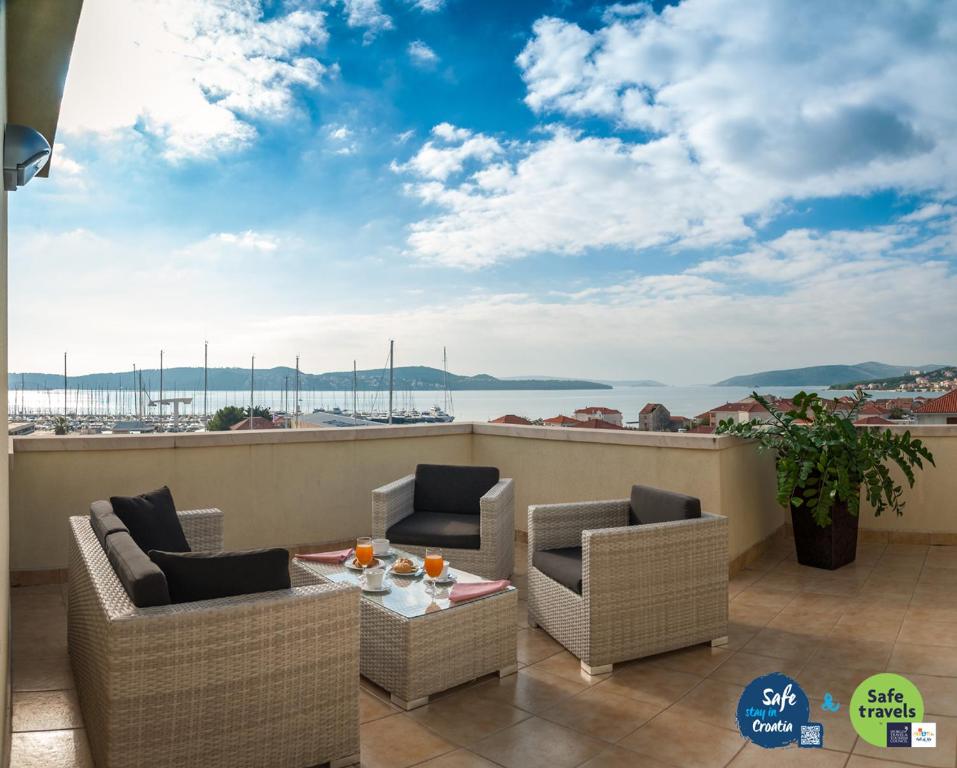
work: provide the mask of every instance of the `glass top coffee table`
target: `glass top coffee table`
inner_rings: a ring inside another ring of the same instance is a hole
[[[505,677],[517,670],[517,635],[516,617],[518,593],[514,587],[481,598],[453,604],[448,599],[451,586],[439,586],[433,595],[425,576],[414,577],[386,575],[389,592],[378,594],[363,592],[360,602],[360,673],[389,692],[393,703],[407,710],[427,704],[429,696],[493,672]],[[328,580],[361,586],[359,573],[344,566],[298,561],[300,565]],[[449,568],[458,581],[464,583],[482,581],[479,577],[456,568],[453,561]],[[421,558],[395,549],[395,557],[407,557],[421,566]],[[387,568],[395,558],[388,558],[383,562]]]

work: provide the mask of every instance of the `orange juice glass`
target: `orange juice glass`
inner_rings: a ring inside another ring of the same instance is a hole
[[[433,581],[441,574],[444,563],[442,552],[438,549],[428,548],[426,554],[424,561],[424,565],[426,573]]]
[[[359,537],[356,542],[355,551],[355,555],[356,559],[363,568],[368,567],[371,563],[373,559],[373,545],[371,537]]]

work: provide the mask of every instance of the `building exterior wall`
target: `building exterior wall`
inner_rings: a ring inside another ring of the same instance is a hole
[[[5,461],[0,469],[0,693],[3,699],[3,722],[0,731],[0,766],[9,765],[11,729],[10,629],[10,524],[9,465]],[[7,192],[0,190],[0,376],[3,383],[7,381],[8,359],[7,321],[8,311],[7,246]],[[6,2],[0,2],[0,127],[5,126],[7,119],[6,53]],[[0,444],[6,445],[8,438],[7,386],[0,389],[0,423]]]

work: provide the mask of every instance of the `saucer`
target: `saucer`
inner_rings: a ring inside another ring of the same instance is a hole
[[[453,572],[450,569],[445,577],[440,577],[435,579],[434,582],[439,585],[448,585],[453,584],[457,582],[457,578]]]
[[[379,589],[374,589],[366,585],[359,584],[363,592],[369,594],[382,594],[387,593],[391,590],[391,586],[384,583]]]
[[[349,557],[343,564],[347,569],[358,572],[362,572],[370,568],[378,567],[382,565],[382,561],[375,557],[373,559],[368,566],[364,568],[355,564],[354,557]]]
[[[388,552],[381,554],[375,554],[375,557],[380,559],[384,558],[387,559],[391,559],[396,556],[397,552],[394,548],[390,548]]]

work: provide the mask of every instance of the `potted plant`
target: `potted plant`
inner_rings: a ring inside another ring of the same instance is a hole
[[[67,435],[71,429],[71,424],[69,420],[66,416],[58,416],[53,419],[54,435]]]
[[[891,476],[888,464],[898,465],[910,487],[915,483],[914,467],[923,468],[923,459],[934,465],[933,456],[921,441],[904,432],[855,427],[853,422],[868,396],[859,390],[848,411],[835,409],[816,394],[802,391],[793,398],[793,406],[784,412],[771,401],[755,393],[751,396],[770,413],[769,422],[734,423],[730,420],[722,421],[715,432],[758,440],[761,450],[774,450],[776,457],[778,503],[790,509],[798,563],[833,570],[853,561],[856,555],[858,520],[862,496],[873,507],[876,517],[888,510],[903,514],[902,486]]]

